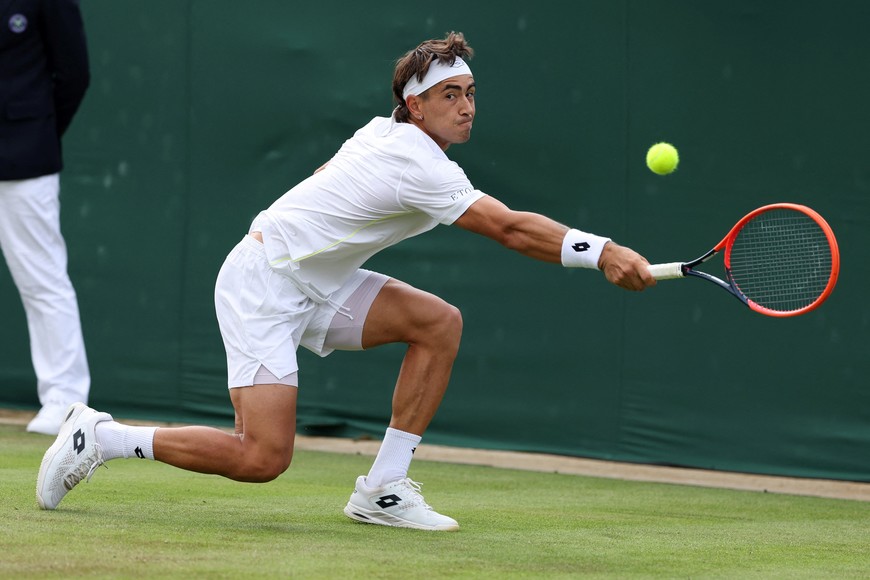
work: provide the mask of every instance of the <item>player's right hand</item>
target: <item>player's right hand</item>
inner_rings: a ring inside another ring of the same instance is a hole
[[[639,291],[656,284],[656,280],[650,273],[648,269],[649,262],[639,254],[633,250],[610,241],[605,245],[600,257],[598,265],[608,281],[626,290]]]

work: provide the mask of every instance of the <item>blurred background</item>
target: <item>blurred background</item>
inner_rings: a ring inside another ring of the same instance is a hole
[[[446,399],[425,438],[426,443],[552,453],[612,460],[771,474],[870,481],[869,308],[862,285],[870,281],[870,35],[870,4],[862,0],[694,2],[690,0],[471,1],[458,5],[381,0],[313,2],[198,0],[90,0],[82,3],[91,59],[92,86],[64,142],[66,168],[62,175],[62,220],[93,378],[90,404],[117,417],[232,425],[233,414],[226,387],[226,362],[213,308],[213,284],[222,261],[258,212],[332,156],[345,139],[374,116],[390,115],[393,62],[421,41],[461,30],[473,47],[478,110],[472,140],[449,150],[476,187],[521,210],[535,211],[630,246],[654,262],[692,259],[719,241],[736,220],[758,206],[781,200],[807,204],[824,215],[838,236],[843,270],[837,288],[821,309],[796,319],[771,319],[752,313],[721,291],[699,281],[665,282],[641,295],[619,291],[599,274],[533,262],[459,229],[443,227],[384,252],[367,265],[443,297],[460,308],[465,320],[463,343]],[[337,353],[324,360],[301,350],[300,434],[380,438],[388,422],[392,390],[404,349],[395,345],[361,353]],[[0,407],[38,410],[23,310],[8,269],[0,269]],[[656,177],[643,164],[647,147],[662,139],[678,146],[682,160],[676,174]]]

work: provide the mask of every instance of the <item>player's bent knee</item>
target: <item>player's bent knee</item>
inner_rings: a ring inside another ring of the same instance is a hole
[[[292,458],[292,453],[286,455],[277,454],[269,454],[253,456],[248,459],[241,468],[238,477],[232,478],[241,481],[252,483],[265,483],[275,480],[289,468]]]
[[[463,326],[463,320],[461,312],[458,308],[452,305],[448,305],[448,313],[445,320],[449,330],[448,331],[452,338],[458,341],[461,337]]]
[[[275,480],[289,468],[289,464],[280,464],[272,462],[268,463],[262,464],[249,469],[245,481],[256,483],[265,483]]]
[[[440,347],[449,350],[458,350],[459,343],[462,335],[463,323],[461,312],[458,308],[443,301],[441,308],[438,309],[434,318],[433,327],[430,332],[440,342]]]

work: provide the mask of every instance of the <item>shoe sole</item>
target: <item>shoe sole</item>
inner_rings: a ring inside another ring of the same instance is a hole
[[[385,526],[415,529],[429,531],[455,531],[459,529],[459,524],[446,524],[431,526],[426,526],[397,517],[382,511],[367,510],[349,502],[344,509],[344,514],[349,518],[362,523],[381,525]]]
[[[41,509],[48,510],[54,510],[58,505],[49,506],[43,497],[42,493],[45,483],[45,477],[53,462],[57,457],[59,452],[67,442],[73,433],[73,426],[79,416],[88,407],[82,403],[76,403],[71,405],[61,426],[56,440],[46,452],[41,463],[37,481],[36,492],[37,503]]]

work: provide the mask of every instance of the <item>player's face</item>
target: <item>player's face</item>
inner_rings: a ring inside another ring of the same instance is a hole
[[[422,115],[422,120],[412,117],[416,125],[426,132],[444,151],[453,143],[463,143],[469,140],[475,113],[475,84],[472,75],[459,75],[445,80],[426,91],[422,98],[418,98],[419,115]]]

